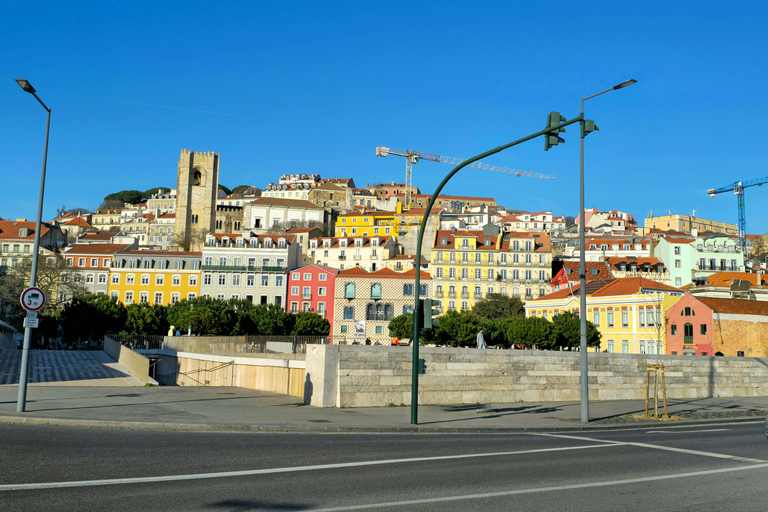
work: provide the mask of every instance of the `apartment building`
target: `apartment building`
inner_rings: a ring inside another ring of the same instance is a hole
[[[171,305],[183,299],[191,299],[200,296],[201,259],[202,252],[127,250],[115,254],[112,260],[108,290],[110,295],[124,304],[143,303],[162,305]]]

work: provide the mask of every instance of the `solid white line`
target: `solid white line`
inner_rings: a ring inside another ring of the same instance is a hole
[[[667,434],[668,433],[674,434],[685,433],[692,433],[709,432],[728,431],[731,429],[716,429],[694,430],[669,430],[662,429],[658,430],[650,430],[646,433],[652,434],[663,433]]]
[[[714,452],[710,452],[671,447],[646,443],[630,442],[626,442],[625,445],[668,451],[693,455],[725,459],[743,462],[759,463],[766,463],[768,461],[761,459],[756,459],[718,453]],[[612,443],[614,441],[596,439],[587,437],[556,434],[531,434],[541,436],[579,440],[584,441]]]
[[[627,444],[620,442],[612,442],[608,444],[589,445],[492,453],[480,453],[456,455],[353,462],[292,467],[271,468],[250,470],[210,473],[160,476],[78,481],[50,482],[0,485],[0,491],[33,490],[128,484],[176,481],[233,477],[321,470],[371,466],[391,464],[450,460],[473,458],[505,456],[527,454],[621,446]]]
[[[526,494],[549,492],[631,484],[674,479],[696,477],[740,471],[768,468],[768,464],[758,464],[760,465],[743,466],[731,468],[664,475],[612,481],[536,488],[468,495],[433,498],[384,503],[379,503],[315,509],[315,512],[336,512],[391,507],[398,507],[456,501],[486,499]]]

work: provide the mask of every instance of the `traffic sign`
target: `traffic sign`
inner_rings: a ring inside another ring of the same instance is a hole
[[[38,328],[39,323],[39,319],[37,318],[25,317],[24,320],[24,328]]]
[[[24,308],[29,311],[39,311],[44,306],[46,299],[44,292],[40,288],[34,287],[29,287],[22,292],[21,297],[21,303]]]

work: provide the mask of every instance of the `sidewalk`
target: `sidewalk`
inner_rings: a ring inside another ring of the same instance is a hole
[[[141,387],[49,386],[30,384],[27,389],[26,413],[16,413],[18,385],[0,385],[0,423],[19,423],[166,430],[213,431],[396,432],[499,432],[585,430],[600,428],[624,428],[703,424],[728,421],[764,421],[768,410],[768,397],[668,400],[669,413],[681,419],[662,421],[635,417],[644,413],[644,401],[590,402],[590,424],[580,423],[580,402],[492,404],[457,406],[419,406],[419,425],[410,425],[410,407],[349,408],[341,409],[306,406],[297,398],[233,387]]]

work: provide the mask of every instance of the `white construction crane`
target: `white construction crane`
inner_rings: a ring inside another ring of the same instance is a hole
[[[412,193],[412,165],[417,164],[420,159],[456,165],[466,160],[464,159],[443,156],[429,153],[407,150],[393,150],[379,145],[376,149],[376,155],[383,157],[390,155],[394,155],[401,156],[406,158],[405,197],[404,207],[410,206]],[[501,167],[494,166],[480,162],[475,162],[467,166],[487,170],[506,173],[515,175],[519,177],[524,176],[545,179],[555,179],[555,175],[547,175],[528,171],[524,171]]]

